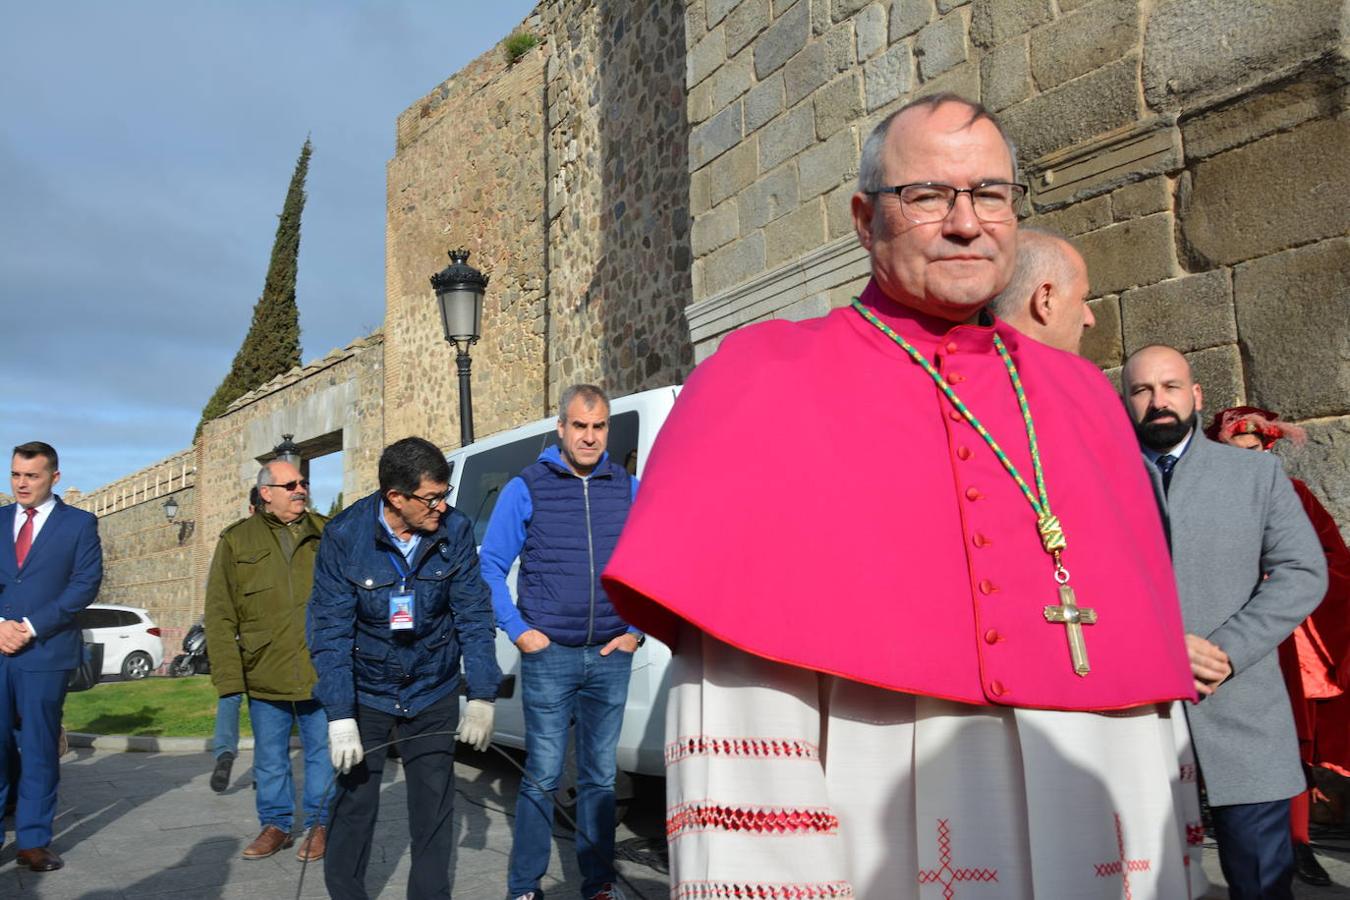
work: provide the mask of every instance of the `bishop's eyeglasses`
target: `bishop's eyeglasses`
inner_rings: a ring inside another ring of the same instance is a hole
[[[894,194],[898,197],[903,215],[914,224],[929,224],[943,221],[952,212],[959,194],[968,194],[975,215],[981,221],[991,223],[1011,222],[1017,219],[1023,199],[1028,191],[1027,185],[1009,182],[985,182],[970,188],[959,188],[942,183],[924,182],[884,187],[866,192],[872,195]]]

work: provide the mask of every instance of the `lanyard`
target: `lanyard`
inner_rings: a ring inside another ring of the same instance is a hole
[[[394,566],[400,578],[400,592],[406,592],[406,583],[407,579],[412,572],[411,566],[405,570],[406,561],[398,554],[387,550],[386,552]]]

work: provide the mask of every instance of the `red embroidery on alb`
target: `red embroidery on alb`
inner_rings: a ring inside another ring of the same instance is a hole
[[[842,881],[823,883],[763,883],[759,882],[739,883],[701,881],[680,883],[673,892],[674,900],[773,900],[851,900],[856,897],[850,884]]]
[[[668,766],[687,758],[697,756],[714,756],[765,759],[786,759],[819,760],[818,745],[804,740],[733,737],[715,737],[707,735],[695,735],[680,738],[667,744],[665,748],[665,761]]]
[[[1132,900],[1132,891],[1129,876],[1129,872],[1142,872],[1151,870],[1151,861],[1146,859],[1134,860],[1128,859],[1124,846],[1123,829],[1120,817],[1118,812],[1115,816],[1115,826],[1117,838],[1118,856],[1116,860],[1108,863],[1094,864],[1097,877],[1102,878],[1118,875],[1122,877],[1125,900]]]
[[[1194,823],[1188,823],[1186,826],[1186,838],[1188,846],[1202,846],[1205,839],[1205,832],[1202,824]]]
[[[937,833],[940,867],[934,870],[920,869],[918,873],[919,885],[933,883],[943,885],[943,900],[951,900],[954,896],[953,884],[959,882],[997,882],[997,869],[983,868],[956,868],[952,867],[951,832],[947,819],[939,819],[937,826]]]
[[[764,834],[784,834],[806,832],[821,834],[835,834],[839,825],[838,818],[829,812],[827,808],[743,807],[724,806],[704,801],[680,804],[668,809],[666,819],[667,839],[673,840],[691,831],[715,830],[748,832]]]
[[[1191,764],[1184,764],[1180,766],[1180,781],[1183,783],[1191,783],[1196,781],[1197,770],[1195,765]]]

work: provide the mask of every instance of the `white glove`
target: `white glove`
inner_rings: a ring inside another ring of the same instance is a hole
[[[471,746],[480,752],[486,750],[490,743],[493,731],[494,713],[494,703],[485,700],[475,699],[468,701],[465,712],[460,722],[458,730],[458,740]]]
[[[334,768],[345,774],[362,761],[364,754],[357,723],[353,717],[329,721],[329,746],[331,762]]]

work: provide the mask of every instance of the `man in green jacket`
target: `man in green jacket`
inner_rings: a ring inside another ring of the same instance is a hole
[[[308,484],[294,465],[274,460],[261,468],[256,484],[263,504],[258,513],[227,527],[220,537],[209,574],[205,608],[205,624],[213,682],[220,697],[247,693],[254,740],[254,773],[257,786],[256,803],[262,830],[242,854],[245,859],[263,859],[292,844],[294,792],[288,743],[293,724],[298,723],[305,761],[302,803],[307,834],[296,858],[317,861],[325,854],[327,815],[323,797],[334,776],[327,747],[327,717],[312,693],[317,679],[305,640],[306,605],[312,588],[314,563],[326,518],[307,510]]]

